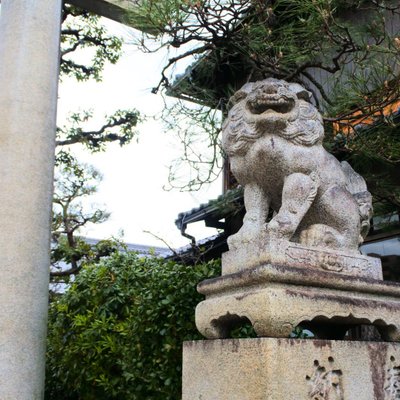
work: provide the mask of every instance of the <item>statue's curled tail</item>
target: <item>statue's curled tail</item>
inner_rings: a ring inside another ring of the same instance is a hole
[[[367,235],[370,228],[370,220],[372,216],[373,212],[372,201],[372,197],[370,193],[367,189],[366,183],[364,179],[357,173],[351,167],[347,161],[341,162],[341,166],[347,178],[347,189],[353,196],[357,202],[359,209],[361,227],[360,234],[360,243],[362,243]]]

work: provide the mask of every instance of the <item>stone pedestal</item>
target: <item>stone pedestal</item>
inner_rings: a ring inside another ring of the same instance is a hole
[[[288,339],[258,338],[257,339],[190,341],[184,344],[183,359],[183,400],[395,400],[400,398],[400,345],[387,343]]]
[[[311,103],[310,94],[300,85],[270,78],[259,82],[247,83],[230,99],[232,106],[222,129],[222,144],[229,157],[232,172],[243,187],[246,212],[241,229],[228,239],[229,251],[222,256],[222,276],[201,282],[197,290],[206,297],[196,308],[196,326],[205,337],[213,340],[185,343],[183,357],[183,400],[400,400],[400,345],[384,342],[400,342],[400,285],[383,282],[380,260],[360,255],[358,247],[367,233],[372,212],[372,198],[363,179],[345,162],[339,163],[321,146],[324,134],[322,117]],[[364,331],[379,331],[381,342],[336,341],[349,337],[346,332],[362,325],[373,325]],[[234,328],[251,323],[259,339],[225,340]],[[297,327],[309,329],[314,335],[314,340],[287,339]],[[275,213],[267,223],[271,208]]]

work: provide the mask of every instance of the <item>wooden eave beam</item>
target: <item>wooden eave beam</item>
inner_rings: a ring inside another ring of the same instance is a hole
[[[151,28],[141,25],[135,15],[137,16],[137,11],[140,7],[140,0],[64,0],[68,3],[102,16],[147,33],[152,34]]]

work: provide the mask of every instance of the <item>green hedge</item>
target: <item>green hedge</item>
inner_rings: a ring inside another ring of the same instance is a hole
[[[134,254],[121,254],[117,253],[101,263],[84,268],[68,291],[50,305],[47,365],[46,399],[53,400],[103,399],[136,400],[178,400],[181,395],[181,354],[183,341],[201,338],[194,325],[194,308],[201,299],[195,288],[198,282],[220,273],[219,262],[214,262],[193,266],[186,266],[153,258],[141,258]]]

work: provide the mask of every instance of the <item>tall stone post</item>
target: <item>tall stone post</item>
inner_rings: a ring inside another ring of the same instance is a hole
[[[30,400],[43,398],[46,325],[47,319],[50,222],[54,157],[61,9],[61,0],[2,0],[0,20],[0,239],[0,400]]]

